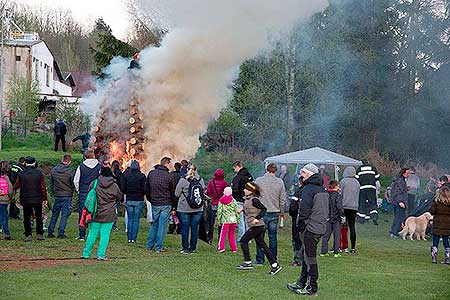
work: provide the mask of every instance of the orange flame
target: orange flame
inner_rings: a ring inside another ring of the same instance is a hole
[[[142,168],[145,164],[145,160],[141,159],[136,159],[136,155],[135,154],[130,147],[131,145],[129,141],[126,142],[124,149],[122,148],[120,143],[118,141],[114,141],[110,143],[110,160],[111,162],[115,160],[120,161],[122,170],[124,170],[129,166],[129,162],[132,160],[137,160]]]

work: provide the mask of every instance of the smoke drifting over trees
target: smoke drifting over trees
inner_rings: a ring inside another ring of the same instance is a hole
[[[260,153],[270,153],[287,151],[314,146],[321,146],[360,157],[372,149],[380,151],[399,161],[416,160],[429,161],[449,166],[447,155],[450,150],[450,103],[449,99],[450,49],[450,1],[335,0],[322,12],[315,15],[310,23],[297,26],[288,39],[273,41],[273,50],[241,65],[239,77],[234,83],[234,94],[229,107],[216,122],[212,123],[204,141],[211,143],[217,142],[218,133],[227,133],[230,119],[234,120],[233,125],[236,130],[233,142],[239,147]],[[294,128],[289,127],[289,92],[294,94]],[[295,79],[292,92],[292,75]]]

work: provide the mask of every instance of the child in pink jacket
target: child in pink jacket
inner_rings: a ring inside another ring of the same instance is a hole
[[[232,252],[237,252],[237,246],[235,238],[235,230],[240,218],[239,212],[238,212],[236,200],[232,196],[232,191],[231,187],[226,187],[224,190],[224,195],[219,200],[217,215],[217,220],[218,224],[222,226],[220,234],[218,249],[219,252],[225,252],[225,242],[227,235],[229,242]]]

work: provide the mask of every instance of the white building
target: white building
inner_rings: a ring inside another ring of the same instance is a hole
[[[11,35],[10,39],[5,41],[3,49],[3,70],[2,74],[3,98],[8,90],[8,81],[14,74],[38,81],[42,102],[45,103],[52,103],[55,105],[59,95],[70,97],[72,96],[72,89],[76,86],[70,74],[64,76],[59,67],[52,53],[44,41],[40,40],[37,34],[22,33],[18,38]],[[39,109],[42,109],[42,104]]]

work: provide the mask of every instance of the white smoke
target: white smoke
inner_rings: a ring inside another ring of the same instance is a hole
[[[210,121],[218,116],[221,109],[225,107],[230,95],[227,88],[232,80],[235,68],[245,60],[253,57],[269,46],[267,37],[269,32],[277,33],[296,23],[306,21],[313,14],[325,8],[328,4],[328,0],[285,0],[281,1],[267,0],[161,0],[135,0],[135,5],[146,14],[163,16],[169,31],[165,36],[159,48],[146,48],[140,54],[141,70],[137,71],[138,82],[129,88],[133,88],[137,96],[143,100],[141,108],[145,114],[146,153],[148,165],[152,165],[162,157],[167,155],[179,159],[193,157],[200,145],[199,136],[205,132]],[[121,99],[127,103],[130,99]]]

